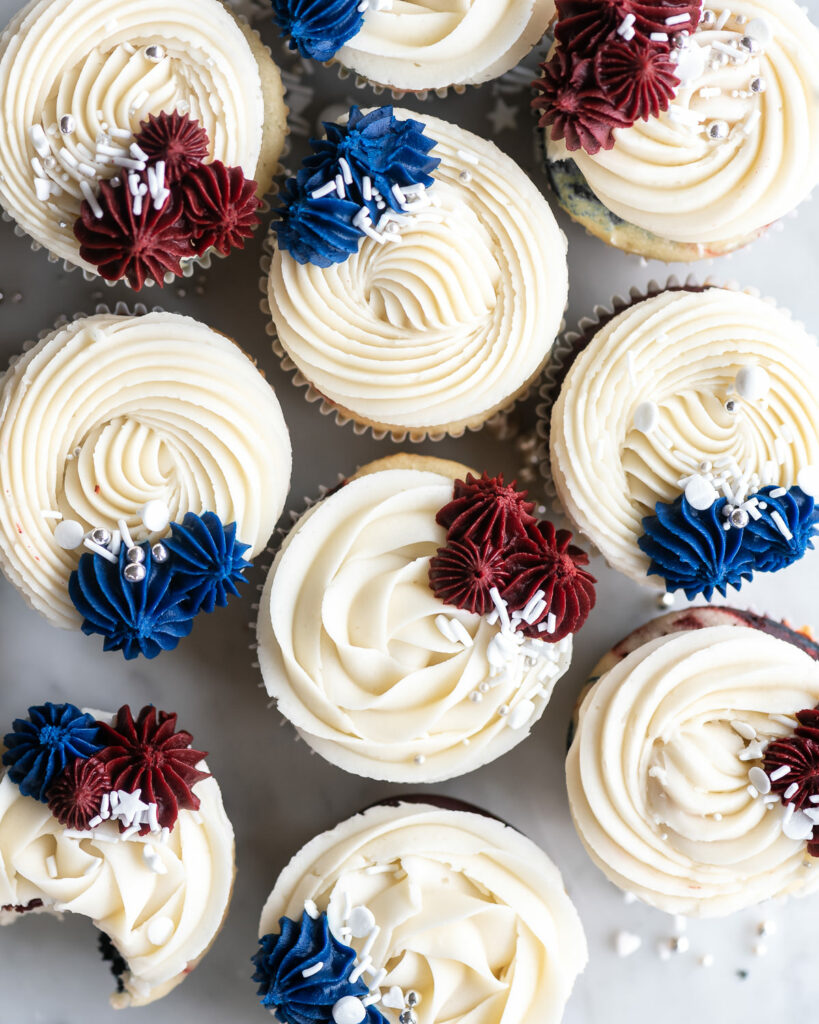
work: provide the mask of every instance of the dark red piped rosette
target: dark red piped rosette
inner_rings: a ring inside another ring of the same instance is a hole
[[[788,772],[775,780],[771,779],[771,791],[779,796],[784,804],[793,804],[795,810],[805,810],[816,811],[819,807],[811,798],[819,798],[819,708],[801,710],[795,715],[799,724],[792,735],[770,742],[764,753],[764,771],[768,776],[787,766]],[[819,826],[814,826],[812,838],[808,840],[807,847],[809,854],[814,857],[819,857]],[[783,796],[788,791],[789,797]],[[793,791],[794,784],[798,788]]]
[[[137,291],[150,279],[163,287],[165,274],[181,275],[181,260],[199,256],[212,248],[226,256],[232,248],[242,248],[259,222],[256,181],[245,178],[241,168],[224,166],[220,161],[204,162],[210,147],[206,130],[186,114],[163,112],[142,122],[134,141],[149,159],[137,182],[147,187],[148,173],[161,161],[164,165],[164,187],[168,191],[157,210],[150,192],[144,195],[140,212],[134,213],[134,199],[125,174],[120,185],[102,182],[97,200],[102,215],[97,217],[93,205],[84,199],[74,230],[83,260],[95,266],[102,277],[110,281],[126,280]]]
[[[614,131],[667,110],[679,85],[671,52],[673,37],[683,32],[693,33],[699,23],[703,3],[668,0],[557,0],[558,19],[555,31],[557,45],[550,59],[541,65],[542,77],[532,84],[539,94],[532,102],[533,109],[541,111],[539,126],[551,128],[551,140],[564,140],[568,151],[586,150],[591,156],[614,147]],[[687,20],[669,26],[666,21],[688,15]],[[652,34],[666,35],[667,39],[651,39]],[[628,24],[624,35],[617,31]]]
[[[557,529],[549,521],[538,522],[532,514],[535,505],[512,484],[505,484],[502,475],[490,477],[485,473],[479,479],[471,474],[455,482],[452,501],[441,509],[435,520],[447,530],[447,541],[430,561],[429,584],[439,600],[482,616],[495,608],[490,591],[496,587],[509,612],[522,611],[541,590],[545,607],[533,621],[520,624],[520,630],[529,637],[555,643],[582,627],[595,603],[595,579],[584,567],[590,559],[581,549],[571,544],[571,532]],[[554,616],[552,631],[537,628]]]

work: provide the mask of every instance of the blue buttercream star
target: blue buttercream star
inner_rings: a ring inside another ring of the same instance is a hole
[[[359,32],[363,24],[364,16],[359,0],[272,0],[274,18],[284,35],[289,37],[289,47],[299,52],[303,56],[322,62],[329,61],[345,43]]]
[[[163,542],[172,556],[173,587],[184,592],[186,603],[193,616],[200,611],[211,612],[217,606],[224,607],[227,603],[229,595],[240,595],[236,583],[245,582],[244,572],[253,564],[243,557],[249,546],[236,540],[236,522],[225,526],[215,513],[206,510],[201,516],[188,512],[181,523],[171,523],[172,536]]]

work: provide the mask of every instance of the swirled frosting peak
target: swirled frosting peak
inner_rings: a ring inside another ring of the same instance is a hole
[[[465,810],[444,809],[431,802],[376,806],[313,839],[292,859],[279,878],[261,914],[260,935],[271,934],[282,916],[298,921],[305,909],[312,915],[327,915],[330,932],[356,952],[352,978],[362,978],[369,993],[365,1001],[389,1024],[418,1021],[428,1024],[473,1020],[486,1024],[501,1024],[514,1018],[516,1024],[559,1024],[575,979],[588,958],[582,928],[553,862],[528,839],[489,816]],[[338,1015],[332,1018],[337,1023],[357,1018]]]
[[[546,707],[556,681],[568,666],[572,640],[548,636],[548,603],[540,589],[521,613],[510,611],[497,591],[488,616],[445,602],[430,586],[432,560],[446,543],[446,533],[435,517],[453,498],[453,478],[446,474],[448,464],[432,459],[430,468],[404,468],[401,463],[366,471],[312,507],[289,533],[270,571],[261,602],[257,628],[260,664],[267,690],[307,742],[330,761],[357,774],[395,781],[428,781],[460,775],[496,758],[521,740]],[[525,620],[538,621],[543,613],[544,628],[531,639],[524,631]]]
[[[367,6],[367,0],[362,5],[361,0],[304,0],[273,0],[274,17],[283,34],[287,36],[290,48],[298,51],[303,56],[324,62],[330,60],[341,47],[359,31],[363,22],[363,12]]]
[[[191,733],[176,730],[176,717],[147,706],[134,719],[126,705],[115,718],[62,705],[30,709],[29,720],[41,749],[56,750],[55,730],[61,730],[64,761],[48,783],[48,805],[22,792],[12,765],[0,781],[0,925],[10,925],[25,912],[76,913],[89,918],[104,935],[103,952],[115,969],[118,990],[112,997],[113,1006],[144,1005],[166,994],[196,966],[220,928],[230,897],[233,879],[233,833],[215,780],[206,773],[202,752],[191,749]],[[81,741],[86,719],[93,726],[94,744]],[[182,785],[196,790],[182,793]]]
[[[813,825],[784,806],[771,788],[785,773],[763,771],[765,749],[794,734],[796,712],[819,705],[819,663],[795,645],[760,630],[727,625],[688,629],[641,644],[594,681],[580,707],[578,727],[566,762],[570,807],[577,830],[592,859],[614,883],[664,911],[705,917],[720,916],[773,897],[812,892],[819,888],[819,875],[805,845]]]
[[[274,528],[288,490],[291,461],[289,438],[276,395],[244,353],[226,337],[189,317],[155,311],[141,316],[97,314],[58,328],[17,359],[0,383],[0,482],[5,497],[0,508],[0,566],[26,599],[55,625],[77,629],[83,620],[69,596],[69,579],[90,544],[93,558],[108,561],[89,536],[98,528],[112,544],[119,537],[127,558],[128,536],[135,547],[150,542],[151,554],[143,547],[143,564],[153,566],[155,545],[170,520],[184,524],[185,514],[213,512],[227,529],[235,522],[233,540],[248,545],[250,557],[262,550]],[[168,510],[161,529],[141,513],[155,503]],[[94,567],[89,592],[98,593],[98,574],[111,570]],[[117,580],[115,589],[127,599],[140,591],[124,591]],[[221,575],[228,567],[217,560],[210,565]],[[131,618],[132,608],[113,602]],[[156,609],[148,602],[144,608],[152,615]]]

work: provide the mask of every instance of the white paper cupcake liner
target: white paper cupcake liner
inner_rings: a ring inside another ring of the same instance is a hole
[[[283,370],[292,376],[293,384],[305,390],[304,398],[311,403],[317,403],[322,415],[333,416],[339,426],[351,425],[355,434],[360,435],[368,434],[378,441],[388,438],[394,442],[419,444],[428,441],[440,441],[446,438],[460,438],[468,432],[475,433],[488,426],[492,429],[502,429],[513,410],[535,392],[541,378],[542,367],[524,387],[499,409],[478,423],[465,424],[453,430],[444,430],[433,428],[382,427],[360,421],[340,408],[315,387],[289,356],[279,338],[273,321],[268,299],[268,278],[275,243],[269,231],[262,245],[259,285],[262,296],[259,306],[266,319],[265,330],[271,340],[272,346]],[[565,328],[565,319],[561,319],[558,336]]]
[[[581,343],[590,340],[602,325],[633,305],[669,290],[702,289],[714,287],[741,292],[760,299],[784,312],[797,326],[805,326],[796,320],[788,309],[780,305],[775,298],[764,295],[755,287],[744,287],[736,281],[725,281],[712,276],[700,277],[692,272],[682,280],[676,275],[670,275],[663,284],[652,278],[643,288],[634,286],[630,289],[627,298],[616,294],[611,297],[607,305],[595,304],[591,315],[582,316],[574,329],[563,332],[556,341],[539,390],[541,400],[536,409],[538,442],[536,456],[547,504],[557,514],[566,516],[558,500],[551,471],[550,448],[551,414],[566,375],[579,352]]]

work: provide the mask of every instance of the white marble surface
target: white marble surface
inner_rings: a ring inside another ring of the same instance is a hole
[[[97,640],[52,629],[4,582],[0,582],[0,722],[7,723],[30,704],[57,698],[103,707],[150,702],[180,712],[182,722],[207,751],[237,833],[239,874],[227,925],[206,960],[178,990],[140,1015],[156,1024],[250,1022],[263,1019],[249,976],[259,910],[279,870],[304,841],[341,818],[398,789],[345,775],[311,754],[266,706],[257,671],[251,667],[250,597],[200,623],[176,651],[149,663],[102,654]],[[519,827],[545,848],[559,864],[587,929],[592,959],[567,1008],[566,1024],[687,1024],[695,1013],[699,1023],[815,1020],[819,985],[815,948],[816,900],[767,906],[721,922],[692,922],[687,929],[691,951],[661,961],[656,944],[675,933],[671,918],[638,905],[628,905],[589,862],[574,833],[567,810],[562,763],[566,728],[576,693],[596,659],[625,633],[658,612],[653,596],[595,561],[600,584],[598,604],[577,644],[574,664],[530,738],[499,762],[435,790],[476,802]],[[260,364],[278,391],[294,441],[295,467],[290,505],[298,508],[304,496],[394,446],[340,428],[305,402],[273,357],[258,304],[258,241],[182,287],[147,293],[149,300],[196,316],[235,337]],[[107,1004],[110,978],[96,955],[94,930],[88,921],[32,918],[0,933],[1,1020],[10,1024],[101,1024],[115,1015]],[[61,314],[92,310],[103,289],[57,267],[0,223],[0,357],[4,360]],[[810,203],[754,247],[722,263],[697,267],[696,272],[759,287],[819,331],[816,299],[819,265],[817,204]],[[645,265],[584,236],[560,216],[570,240],[571,289],[570,322],[610,295],[681,268]],[[541,184],[526,110],[508,128],[497,100],[523,109],[527,95],[486,87],[425,106],[484,135],[492,135],[491,111],[498,113],[498,145],[513,153]],[[736,601],[799,623],[818,620],[815,583],[819,553],[778,576],[749,585]],[[494,472],[514,469],[520,461],[513,445],[484,433],[424,447]],[[312,122],[327,104],[371,100],[371,94],[320,70],[302,79],[317,95],[303,114]],[[623,928],[643,937],[641,951],[622,961],[613,950],[613,935]],[[776,933],[760,939],[756,929],[765,919],[776,923]],[[134,297],[123,286],[104,291],[105,300]],[[16,0],[0,0],[0,22],[18,6]],[[265,19],[259,28],[270,42],[276,35]],[[711,953],[714,966],[700,967],[698,957]],[[808,3],[819,18],[819,0]],[[753,953],[762,941],[768,955]]]

